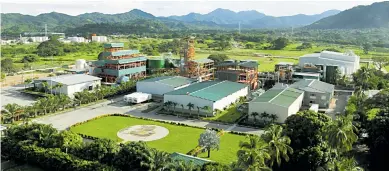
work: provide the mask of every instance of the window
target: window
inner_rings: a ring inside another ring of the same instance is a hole
[[[326,100],[326,96],[322,95],[324,96],[321,96],[322,101],[323,100]]]
[[[89,90],[93,90],[93,86],[89,86],[88,88]]]

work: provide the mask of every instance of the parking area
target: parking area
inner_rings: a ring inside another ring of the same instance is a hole
[[[24,85],[14,85],[16,86],[4,87],[6,88],[1,88],[1,106],[12,103],[16,103],[23,106],[26,105],[28,105],[32,103],[36,100],[34,97],[24,94],[18,91],[24,89]]]

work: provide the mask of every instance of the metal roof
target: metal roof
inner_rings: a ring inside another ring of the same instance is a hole
[[[202,58],[204,59],[199,59],[193,60],[194,62],[199,63],[208,63],[215,62],[213,60],[206,58]]]
[[[180,160],[186,162],[191,162],[195,165],[197,165],[201,166],[206,163],[211,162],[213,161],[209,160],[208,160],[197,157],[192,156],[180,153],[175,152],[170,155],[170,157],[174,160]]]
[[[258,63],[257,61],[247,61],[236,63],[238,62],[232,61],[234,62],[228,61],[224,61],[224,62],[217,65],[218,66],[237,66],[241,67],[239,66],[250,68],[257,68],[259,64]]]
[[[216,101],[228,96],[246,87],[247,87],[247,85],[239,83],[227,81],[205,81],[203,82],[195,83],[186,87],[171,92],[165,93],[168,95],[187,95],[204,99],[212,101]]]
[[[138,54],[139,52],[139,50],[118,50],[120,51],[112,52],[111,55],[114,56],[120,56],[127,55]]]
[[[175,88],[178,87],[190,84],[196,81],[195,79],[187,78],[188,77],[176,76],[163,76],[161,77],[157,77],[144,80],[138,82],[156,82],[170,86]]]
[[[280,62],[276,65],[294,65],[294,63],[292,62]]]
[[[288,107],[294,102],[296,101],[298,97],[304,93],[303,91],[288,87],[287,87],[283,89],[271,89],[267,91],[258,97],[253,100],[252,102],[257,103],[262,103],[266,102],[274,104],[279,106]]]
[[[94,81],[99,80],[101,80],[101,78],[84,74],[70,74],[68,75],[63,75],[51,77],[47,77],[34,80],[35,81],[41,81],[39,82],[46,81],[50,83],[50,81],[51,81],[64,84],[65,85],[72,85],[77,84]]]
[[[335,88],[335,86],[331,84],[327,83],[317,80],[301,80],[299,81],[294,83],[290,85],[290,87],[298,89],[305,91],[312,92],[329,93],[333,93]]]
[[[124,43],[106,43],[108,44],[104,44],[104,48],[111,48],[120,47],[124,47]]]

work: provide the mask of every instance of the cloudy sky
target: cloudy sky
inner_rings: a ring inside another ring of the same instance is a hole
[[[37,15],[42,13],[46,13],[54,11],[71,15],[76,15],[84,13],[97,12],[112,14],[126,12],[136,8],[152,14],[158,16],[183,15],[193,12],[204,14],[216,9],[219,8],[229,9],[233,11],[256,10],[265,14],[275,16],[282,16],[300,14],[317,14],[332,9],[345,10],[358,5],[368,5],[374,3],[374,0],[366,1],[358,1],[348,0],[338,1],[334,0],[320,1],[297,1],[287,0],[279,1],[275,0],[271,1],[256,0],[246,1],[235,0],[235,1],[220,0],[174,1],[162,1],[156,0],[152,1],[142,0],[1,0],[1,13],[19,13],[33,15]]]

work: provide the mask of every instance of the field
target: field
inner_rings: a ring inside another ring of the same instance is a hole
[[[241,113],[237,111],[236,105],[235,105],[223,111],[216,116],[213,117],[203,118],[204,120],[217,121],[229,123],[233,123],[238,119],[241,117]]]
[[[146,142],[151,147],[171,153],[174,152],[186,153],[196,147],[198,143],[198,139],[200,135],[204,130],[199,128],[194,128],[162,123],[158,122],[126,117],[114,116],[110,116],[97,119],[80,125],[75,127],[71,128],[71,131],[88,135],[101,138],[106,138],[114,140],[119,142],[122,140],[117,136],[117,132],[124,128],[135,125],[157,125],[165,127],[169,130],[169,134],[165,137],[156,141]],[[245,140],[245,136],[236,135],[227,133],[221,137],[220,150],[218,151],[211,151],[211,157],[208,159],[215,161],[223,163],[229,163],[237,159],[236,154],[239,148],[239,142]],[[200,157],[206,158],[207,153],[199,154],[199,158]]]

